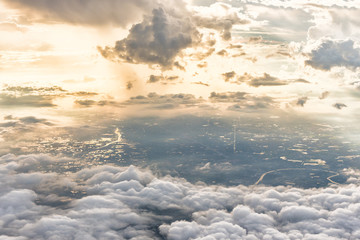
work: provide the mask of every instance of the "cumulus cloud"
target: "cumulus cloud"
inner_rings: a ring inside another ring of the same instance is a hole
[[[58,23],[64,22],[73,24],[92,25],[100,26],[110,24],[123,27],[138,20],[145,13],[152,10],[153,7],[158,5],[157,1],[153,0],[136,0],[128,1],[106,0],[103,1],[91,0],[84,1],[80,0],[66,0],[62,1],[50,0],[36,0],[32,1],[20,0],[3,0],[9,6],[20,10],[30,19],[34,21],[38,21],[50,23]]]
[[[69,239],[189,239],[356,239],[360,237],[360,227],[359,188],[358,184],[334,185],[324,188],[305,189],[281,186],[276,187],[260,186],[238,186],[230,187],[192,184],[183,179],[168,177],[156,177],[151,172],[133,167],[100,166],[82,169],[72,173],[65,170],[66,162],[72,160],[41,155],[25,155],[21,156],[5,155],[0,158],[0,226],[0,233],[4,239]],[[360,175],[353,170],[352,182]]]
[[[240,25],[247,24],[251,21],[240,15],[238,10],[230,5],[225,3],[218,2],[213,4],[208,7],[197,7],[194,12],[193,18],[197,26],[212,29],[218,30],[220,32],[222,39],[227,40],[231,40],[231,30],[234,25]]]
[[[352,40],[341,41],[329,40],[323,40],[319,46],[315,49],[313,49],[309,55],[309,60],[305,60],[305,64],[310,66],[316,69],[327,71],[331,70],[331,68],[336,67],[345,67],[353,70],[360,66],[360,48],[354,47],[354,41]]]
[[[109,46],[103,47],[98,47],[99,52],[106,58],[112,61],[147,64],[151,66],[160,66],[162,70],[172,69],[174,66],[184,71],[184,66],[179,63],[178,59],[185,55],[183,50],[191,47],[194,51],[189,55],[194,60],[203,60],[213,54],[215,50],[216,39],[213,32],[209,33],[203,33],[202,29],[213,29],[220,33],[223,39],[228,40],[231,38],[231,30],[233,25],[246,24],[250,22],[242,16],[240,16],[239,9],[234,8],[230,5],[223,3],[216,3],[208,7],[197,7],[189,5],[182,1],[178,1],[175,7],[167,1],[154,6],[151,14],[146,14],[142,22],[132,26],[127,37],[116,42],[114,47]],[[198,51],[195,47],[202,46],[204,51]]]
[[[182,50],[197,44],[201,41],[200,35],[195,26],[186,15],[184,17],[182,13],[167,10],[163,8],[157,8],[152,11],[152,16],[147,15],[141,23],[132,26],[127,37],[121,40],[116,42],[115,47],[98,48],[101,54],[106,58],[113,61],[121,61],[131,63],[142,63],[152,65],[158,65],[163,69],[170,69],[174,67],[176,57],[180,54]]]

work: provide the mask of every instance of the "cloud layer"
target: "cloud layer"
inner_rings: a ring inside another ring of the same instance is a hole
[[[152,9],[154,5],[158,5],[155,0],[137,0],[127,1],[107,0],[103,1],[91,0],[84,1],[80,0],[67,0],[63,1],[49,0],[36,0],[32,1],[20,0],[5,0],[4,2],[10,6],[22,10],[30,18],[34,18],[34,14],[36,16],[34,20],[46,22],[66,22],[74,24],[91,25],[102,25],[111,24],[125,27],[127,25],[140,18],[145,13]]]
[[[305,189],[285,187],[247,186],[225,187],[200,184],[194,185],[183,179],[168,177],[156,177],[151,172],[131,166],[125,168],[109,166],[86,168],[73,173],[64,171],[73,160],[62,158],[54,158],[44,155],[31,155],[23,156],[5,155],[0,158],[0,230],[3,239],[163,239],[250,239],[356,239],[360,237],[360,192],[358,174],[353,171],[348,185],[334,185],[326,188],[314,189]]]

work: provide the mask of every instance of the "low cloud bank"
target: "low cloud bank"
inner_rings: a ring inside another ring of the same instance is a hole
[[[1,239],[183,239],[337,239],[360,239],[360,189],[358,172],[352,171],[347,185],[333,185],[326,188],[312,189],[304,189],[287,187],[249,186],[224,187],[201,184],[192,184],[183,179],[168,177],[157,177],[147,170],[141,170],[133,166],[127,167],[101,166],[86,168],[76,172],[69,172],[65,170],[74,160],[63,158],[55,158],[45,155],[14,156],[9,154],[0,157],[0,231]]]

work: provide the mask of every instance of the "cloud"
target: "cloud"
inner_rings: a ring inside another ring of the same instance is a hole
[[[308,29],[308,39],[314,40],[318,40],[325,37],[335,39],[345,39],[349,38],[354,39],[359,39],[360,36],[359,31],[359,24],[360,22],[358,18],[360,11],[359,6],[346,6],[345,2],[341,3],[345,6],[340,8],[341,2],[336,2],[336,6],[332,6],[326,7],[319,5],[311,5],[314,9],[313,11],[322,14],[313,14],[314,18],[313,22],[316,24],[312,26]],[[324,5],[326,4],[322,3]]]
[[[58,86],[46,87],[20,86],[5,86],[0,94],[0,106],[7,107],[53,107],[58,106],[53,103],[53,101],[58,98],[62,98],[70,96],[81,97],[91,97],[99,94],[95,92],[79,91],[75,92],[70,92]]]
[[[151,65],[158,65],[165,70],[173,68],[175,66],[176,58],[181,52],[182,50],[195,45],[201,42],[200,35],[195,26],[188,17],[173,11],[168,11],[163,8],[157,8],[152,11],[152,16],[147,15],[141,23],[132,26],[127,37],[121,40],[116,42],[115,47],[98,48],[101,54],[106,58],[113,61],[119,61],[131,63],[141,63]]]
[[[156,108],[172,108],[176,107],[180,105],[191,106],[203,102],[203,98],[196,98],[194,95],[190,94],[185,94],[181,93],[175,94],[170,94],[160,95],[156,93],[152,92],[154,93],[150,93],[146,96],[141,95],[134,97],[132,97],[128,100],[122,103],[124,105],[140,105],[147,104],[156,106]]]
[[[140,19],[143,14],[151,11],[153,7],[158,6],[157,0],[136,0],[128,1],[106,0],[100,2],[96,0],[89,0],[85,1],[79,0],[66,0],[62,1],[50,0],[35,0],[31,1],[21,0],[4,0],[3,2],[9,6],[20,10],[31,21],[36,21],[50,23],[62,23],[62,22],[74,24],[89,25],[95,26],[112,25],[125,27],[129,24]]]
[[[259,0],[258,4],[246,4],[247,11],[257,13],[254,15],[254,20],[259,25],[253,28],[258,29],[257,34],[261,31],[261,35],[265,40],[270,38],[272,40],[284,42],[285,41],[289,42],[292,41],[300,41],[306,38],[308,29],[312,24],[311,20],[313,19],[312,12],[304,7],[296,9],[293,2],[289,7],[284,7],[287,3],[282,3],[277,6],[272,2],[269,4]],[[270,33],[270,36],[265,33]]]
[[[150,75],[149,80],[146,82],[151,83],[161,82],[163,84],[171,83],[179,79],[179,76],[171,76],[155,75]]]
[[[319,97],[319,99],[322,99],[320,100],[327,98],[330,94],[330,92],[328,91],[324,91],[324,93],[323,91]]]
[[[310,66],[316,69],[327,71],[331,70],[331,68],[336,67],[345,67],[354,70],[360,66],[360,48],[354,47],[354,41],[352,40],[341,41],[329,40],[323,40],[319,46],[311,51],[308,55],[310,59],[305,61],[305,64]]]
[[[203,83],[205,82],[197,81],[199,82],[192,82],[192,84],[202,85],[207,87],[211,86],[207,83]]]
[[[265,74],[261,77],[252,77],[248,83],[249,85],[254,87],[265,86],[278,86],[285,85],[289,84],[285,81],[279,79],[270,75],[271,74],[263,73]]]
[[[304,79],[300,78],[298,79],[294,79],[293,82],[296,83],[306,83],[306,84],[310,83],[310,82]]]
[[[244,92],[226,92],[220,93],[212,92],[210,95],[209,100],[213,102],[224,103],[237,103],[235,104],[230,106],[226,109],[233,111],[240,111],[244,109],[262,109],[266,108],[275,107],[276,106],[276,102],[270,97],[266,96],[257,96]]]
[[[248,94],[245,92],[228,92],[220,93],[212,92],[210,95],[209,99],[214,102],[237,102],[242,101],[247,98],[245,96]]]
[[[236,76],[236,73],[233,71],[229,72],[227,72],[222,74],[223,78],[224,78],[225,82],[227,82],[232,79]]]
[[[19,120],[20,122],[26,124],[37,124],[39,123],[47,125],[53,125],[53,124],[45,119],[40,119],[33,116],[27,116],[29,117],[25,117],[19,118]]]
[[[219,31],[223,40],[231,40],[231,32],[233,25],[241,25],[250,23],[250,21],[244,17],[240,16],[238,9],[233,7],[229,4],[217,2],[213,4],[208,7],[198,7],[194,8],[193,17],[194,21],[198,27],[202,27]]]
[[[237,77],[236,81],[231,82],[233,83],[240,84],[244,82],[253,87],[268,86],[277,86],[288,85],[290,82],[286,80],[282,80],[278,78],[274,77],[267,73],[264,73],[263,76],[252,76],[252,75],[245,72],[243,75]],[[293,82],[304,82],[303,80],[297,79],[298,80],[293,80]]]
[[[44,129],[47,130],[52,126],[56,125],[47,119],[42,118],[38,118],[34,116],[18,117],[14,117],[11,115],[4,117],[5,122],[0,122],[0,137],[8,142],[2,147],[6,148],[6,145],[11,144],[9,145],[14,145],[13,143],[14,139],[18,145],[20,139],[27,136],[24,135],[34,132],[38,133]]]
[[[120,103],[119,103],[115,101],[106,100],[102,100],[98,101],[89,99],[85,99],[81,100],[75,100],[74,103],[76,106],[81,107],[85,107],[102,106],[115,106],[120,107]]]
[[[224,49],[220,50],[218,53],[217,51],[217,55],[223,56],[227,56],[228,54],[228,52]]]
[[[8,86],[4,88],[3,91],[8,91],[25,94],[32,93],[38,93],[59,92],[65,92],[67,91],[58,86],[46,87],[33,87],[29,86],[25,87],[19,86]]]
[[[52,102],[53,98],[54,97],[48,96],[36,95],[32,95],[18,96],[10,94],[0,93],[0,104],[1,106],[10,107],[52,107],[57,106]]]
[[[183,179],[170,177],[157,177],[147,170],[141,170],[133,166],[127,167],[117,167],[107,165],[81,169],[75,172],[70,172],[65,168],[72,159],[56,158],[45,155],[27,155],[17,156],[9,154],[0,157],[0,233],[4,239],[47,239],[52,238],[65,239],[69,238],[104,239],[236,239],[329,239],[356,239],[360,237],[359,184],[334,185],[324,188],[315,188],[305,189],[281,186],[275,187],[257,185],[253,186],[236,186],[230,187],[199,184],[192,184]],[[349,172],[353,183],[359,177],[359,173],[353,170]]]
[[[193,48],[193,53],[186,53],[195,60],[203,60],[211,55],[215,52],[215,48],[213,47],[216,43],[215,33],[202,32],[203,29],[213,29],[219,32],[224,40],[230,40],[232,25],[246,24],[250,22],[239,14],[239,10],[223,3],[216,3],[208,7],[196,7],[189,5],[182,1],[178,1],[176,6],[167,2],[153,7],[152,14],[146,14],[142,22],[132,26],[127,37],[116,42],[114,47],[109,46],[103,47],[98,47],[100,54],[109,60],[117,62],[124,62],[138,64],[147,64],[150,66],[159,66],[163,70],[168,70],[174,67],[184,70],[184,66],[179,64],[179,59],[186,54],[182,51],[188,48]],[[202,46],[204,51],[196,52],[195,47]]]
[[[298,99],[296,103],[296,105],[303,107],[307,101],[308,99],[308,97],[302,97]]]
[[[343,103],[336,103],[332,105],[334,107],[340,110],[345,107],[347,107],[347,105]]]
[[[27,30],[27,28],[20,26],[17,24],[13,22],[0,22],[0,31],[12,32],[13,31],[26,32]]]

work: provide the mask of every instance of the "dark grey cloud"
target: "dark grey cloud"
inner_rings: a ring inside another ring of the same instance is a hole
[[[29,96],[33,95],[38,96],[44,96],[56,98],[56,97],[73,96],[94,96],[99,94],[95,92],[80,91],[74,92],[70,92],[58,86],[46,87],[40,87],[24,86],[26,87],[20,86],[8,86],[4,88],[3,89],[4,92],[8,92],[15,95],[19,95],[24,96],[28,95]]]
[[[99,94],[95,92],[79,91],[77,92],[71,92],[66,94],[66,95],[73,96],[85,97],[86,96],[95,96]]]
[[[276,77],[274,77],[267,73],[264,73],[263,76],[252,76],[251,74],[245,73],[242,75],[237,77],[237,79],[231,83],[233,83],[240,84],[245,82],[246,83],[250,86],[254,87],[267,86],[278,86],[287,85],[291,83],[292,82],[303,82],[303,81],[298,79],[296,80],[290,81],[286,80],[282,80]]]
[[[6,86],[0,94],[0,106],[7,107],[53,107],[57,106],[52,102],[58,98],[62,98],[70,96],[79,97],[91,97],[99,94],[95,92],[79,91],[75,92],[70,92],[60,87],[56,86],[48,87],[16,86]]]
[[[329,40],[323,40],[321,44],[317,48],[313,50],[308,55],[310,60],[306,60],[305,64],[310,66],[316,69],[327,71],[331,70],[331,68],[336,67],[345,67],[354,70],[360,66],[360,48],[354,47],[354,41],[352,40],[341,41]]]
[[[345,107],[347,107],[347,105],[343,103],[336,103],[332,105],[334,106],[332,107],[334,107],[340,110]]]
[[[13,92],[26,94],[31,93],[42,93],[47,92],[45,93],[52,92],[65,92],[67,91],[58,86],[46,87],[34,87],[28,86],[24,87],[20,86],[8,86],[4,88],[3,91],[9,91]]]
[[[254,96],[248,96],[246,100],[247,101],[244,101],[230,106],[226,109],[233,111],[241,111],[244,109],[248,109],[252,110],[259,109],[265,109],[272,108],[276,107],[276,104],[272,98],[268,96],[258,96],[260,97]]]
[[[7,107],[52,107],[56,106],[53,102],[53,97],[51,96],[33,95],[17,96],[13,94],[0,93],[0,106]]]
[[[252,77],[248,83],[249,85],[254,87],[265,86],[276,86],[287,85],[288,83],[287,81],[281,80],[277,78],[270,75],[271,74],[263,73],[265,74],[261,77]]]
[[[267,96],[258,96],[244,92],[224,92],[220,93],[212,92],[210,95],[209,100],[213,102],[232,103],[236,103],[228,107],[228,110],[235,111],[240,111],[244,109],[263,109],[267,108],[276,107],[276,103],[271,97]]]
[[[296,105],[303,107],[308,100],[308,97],[302,97],[298,99],[296,103]]]
[[[205,83],[200,81],[199,81],[197,82],[192,82],[192,84],[203,85],[204,86],[208,86],[206,87],[211,86],[207,83]]]
[[[163,8],[157,8],[152,11],[152,16],[147,15],[141,23],[132,26],[127,37],[119,41],[117,41],[114,47],[98,48],[101,54],[106,58],[112,61],[119,61],[131,63],[142,63],[151,65],[158,65],[164,70],[173,68],[176,61],[176,57],[180,54],[183,49],[196,45],[201,41],[200,35],[195,26],[188,17],[173,11],[168,11]]]
[[[180,78],[178,77],[180,76],[171,76],[155,75],[150,75],[149,80],[146,82],[151,83],[155,83],[159,82],[163,84],[172,83]]]
[[[21,128],[27,127],[31,125],[38,125],[36,124],[42,125],[53,126],[54,124],[48,120],[43,118],[38,118],[34,116],[29,116],[17,118],[18,117],[14,117],[11,115],[7,116],[5,116],[4,119],[7,122],[0,123],[0,127],[23,127]]]
[[[245,96],[249,93],[243,92],[226,92],[220,93],[212,92],[209,97],[210,100],[214,102],[238,102],[242,101],[247,98]]]
[[[222,74],[223,78],[224,78],[225,82],[229,82],[228,81],[233,79],[236,75],[235,71],[230,71],[232,72],[227,72]]]
[[[81,107],[85,107],[102,106],[115,106],[120,107],[120,103],[116,102],[117,101],[106,100],[102,100],[98,101],[90,99],[85,99],[81,100],[75,100],[74,102],[75,106]]]
[[[33,116],[27,116],[29,117],[25,117],[19,118],[19,120],[20,122],[26,124],[37,124],[39,123],[47,125],[54,125],[46,119],[40,119]]]
[[[60,23],[64,22],[73,24],[90,25],[98,26],[111,24],[112,25],[124,27],[140,19],[144,13],[147,13],[160,4],[155,0],[120,0],[102,0],[104,1],[90,0],[83,1],[81,0],[65,0],[61,1],[53,0],[34,0],[30,1],[24,0],[4,0],[3,2],[9,6],[20,10],[28,19],[28,21],[37,21],[49,23]]]
[[[186,8],[186,3],[182,1],[177,1],[176,6],[167,2],[153,7],[152,15],[146,14],[142,22],[132,26],[127,37],[116,42],[114,47],[109,46],[103,47],[98,47],[99,52],[106,58],[111,61],[132,63],[136,64],[140,63],[152,66],[160,66],[162,70],[172,69],[174,66],[184,71],[184,66],[179,63],[177,59],[183,57],[183,50],[187,48],[202,46],[207,51],[196,52],[189,55],[195,60],[203,60],[211,55],[216,51],[213,46],[217,43],[214,37],[214,33],[209,33],[207,37],[203,37],[200,33],[201,28],[213,29],[219,32],[225,41],[230,39],[232,26],[238,24],[246,24],[250,21],[240,18],[238,12],[233,10],[230,5],[219,3],[213,5],[208,8],[216,7],[223,8],[227,13],[223,16],[207,15],[195,9]]]
[[[359,184],[359,173],[352,170],[351,180],[352,184],[334,185],[324,188],[304,189],[284,186],[272,187],[258,185],[229,187],[200,184],[192,184],[183,179],[169,177],[157,178],[149,171],[139,169],[133,166],[128,167],[100,166],[82,169],[76,172],[62,172],[64,167],[51,167],[55,165],[64,166],[74,159],[56,158],[45,155],[29,155],[17,156],[9,154],[0,157],[0,233],[3,239],[85,239],[240,239],[358,239],[360,235]]]
[[[154,93],[150,93],[146,96],[140,95],[135,97],[131,97],[128,101],[122,102],[123,105],[138,105],[147,104],[152,105],[156,108],[174,108],[180,106],[178,105],[188,106],[192,106],[203,102],[204,100],[201,98],[196,98],[194,95],[190,94],[185,94],[181,93],[175,94],[170,94],[160,95],[156,93],[152,92]]]

